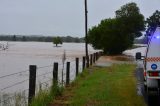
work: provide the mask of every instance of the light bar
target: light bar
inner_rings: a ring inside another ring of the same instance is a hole
[[[156,36],[157,40],[158,38],[159,40],[160,36]]]

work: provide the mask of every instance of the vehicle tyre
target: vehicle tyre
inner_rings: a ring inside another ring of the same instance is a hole
[[[147,87],[144,83],[144,91],[147,92]]]

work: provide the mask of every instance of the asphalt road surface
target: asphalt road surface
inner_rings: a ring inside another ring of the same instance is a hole
[[[145,92],[143,84],[144,80],[142,79],[144,79],[143,74],[143,69],[141,68],[137,68],[136,71],[135,75],[136,74],[137,81],[138,79],[137,84],[137,94],[144,97],[145,102],[149,105],[147,106],[160,106],[160,96],[149,96],[148,97],[147,92]]]

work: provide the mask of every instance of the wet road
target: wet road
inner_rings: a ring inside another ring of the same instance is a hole
[[[144,97],[145,102],[149,105],[147,106],[160,106],[160,96],[148,96],[144,89],[143,82],[143,78],[144,80],[143,75],[143,69],[141,68],[137,68],[136,70],[136,74],[135,72],[138,81],[137,84],[137,94]]]

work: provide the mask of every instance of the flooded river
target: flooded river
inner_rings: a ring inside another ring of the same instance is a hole
[[[6,94],[10,94],[22,91],[27,91],[26,93],[28,92],[29,78],[29,65],[37,65],[37,81],[38,89],[41,83],[45,86],[49,86],[48,83],[49,81],[50,83],[53,76],[52,74],[53,68],[53,63],[58,61],[59,65],[59,71],[58,76],[59,74],[59,80],[61,80],[62,72],[62,66],[63,66],[62,62],[62,58],[65,52],[66,58],[65,62],[69,61],[70,63],[71,61],[71,80],[73,80],[75,76],[75,58],[79,56],[80,62],[80,71],[82,68],[82,63],[81,61],[83,56],[85,56],[85,44],[83,43],[65,43],[62,45],[57,46],[59,47],[55,47],[52,42],[47,43],[45,42],[8,42],[2,41],[4,42],[0,42],[0,45],[4,45],[0,47],[0,101],[2,100],[1,97],[2,95],[3,101],[6,95]],[[89,44],[89,54],[95,53],[96,51]],[[4,51],[3,47],[4,49],[7,45],[7,47]],[[65,71],[63,74],[65,75]],[[65,68],[65,63],[64,66]]]

